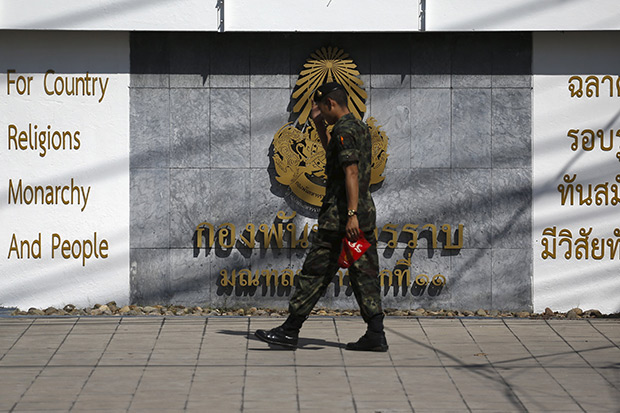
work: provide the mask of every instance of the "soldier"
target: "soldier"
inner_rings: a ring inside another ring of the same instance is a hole
[[[314,94],[314,104],[311,115],[326,153],[326,171],[327,179],[326,192],[318,219],[318,228],[298,279],[298,285],[289,303],[289,316],[281,326],[268,330],[257,330],[255,334],[260,339],[269,343],[295,348],[298,342],[299,330],[339,269],[337,261],[344,236],[354,242],[362,233],[372,246],[349,269],[350,282],[362,316],[367,325],[367,331],[358,341],[346,344],[346,349],[368,351],[387,351],[388,347],[384,332],[378,269],[378,257],[375,235],[376,211],[369,189],[371,170],[371,138],[367,125],[353,116],[348,110],[346,90],[335,81],[320,86]],[[327,133],[326,124],[334,124],[331,134]]]

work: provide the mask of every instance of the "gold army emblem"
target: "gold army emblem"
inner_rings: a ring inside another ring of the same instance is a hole
[[[326,177],[324,172],[326,157],[313,121],[308,117],[313,104],[312,97],[316,89],[324,83],[335,81],[341,84],[347,92],[349,110],[357,119],[362,119],[366,110],[365,103],[367,96],[355,64],[343,50],[333,47],[318,49],[308,58],[301,72],[292,96],[296,103],[293,107],[293,113],[298,115],[297,120],[284,125],[276,132],[273,142],[273,159],[276,172],[276,180],[289,188],[296,197],[313,206],[320,206],[325,192]],[[371,185],[378,184],[386,178],[382,175],[386,166],[388,138],[374,118],[370,117],[366,121],[369,127],[372,141],[372,154]],[[331,125],[327,130],[331,132]]]

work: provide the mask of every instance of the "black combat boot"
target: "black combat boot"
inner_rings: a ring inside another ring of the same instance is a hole
[[[297,347],[299,331],[307,317],[300,317],[292,315],[289,315],[286,321],[282,325],[269,330],[264,330],[260,329],[255,332],[256,337],[268,343],[293,348]]]
[[[384,314],[377,314],[368,321],[368,327],[366,333],[356,342],[351,342],[346,345],[346,350],[365,351],[369,351],[386,352],[389,347],[386,340],[383,324]]]

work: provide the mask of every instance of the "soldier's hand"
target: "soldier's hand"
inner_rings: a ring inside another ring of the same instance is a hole
[[[315,124],[319,121],[323,121],[322,115],[316,103],[313,103],[312,109],[311,110],[310,115]]]
[[[349,216],[345,230],[348,241],[355,242],[359,238],[360,232],[359,224],[358,219],[356,215],[354,215],[350,217]]]

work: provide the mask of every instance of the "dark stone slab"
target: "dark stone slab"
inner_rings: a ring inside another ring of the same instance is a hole
[[[132,32],[130,35],[130,69],[131,73],[130,82],[130,87],[134,88],[143,87],[168,87],[170,68],[168,56],[168,33],[163,32],[159,33],[145,32]]]
[[[492,167],[491,154],[491,116],[492,110],[490,89],[462,89],[453,91],[452,96],[452,145],[451,150],[453,168],[488,168]]]
[[[167,167],[169,163],[170,150],[169,143],[170,112],[169,89],[144,89],[130,89],[130,96],[130,165],[131,169],[140,168],[156,168]]]
[[[531,248],[523,249],[505,249],[495,248],[492,253],[493,256],[492,261],[493,268],[492,273],[492,302],[491,307],[495,309],[511,311],[532,311],[531,283],[532,261],[532,252]]]
[[[532,131],[531,120],[531,91],[527,89],[492,89],[492,162],[494,168],[531,168],[531,135]]]
[[[170,250],[165,248],[151,249],[153,248],[141,249],[132,248],[130,252],[130,302],[138,305],[161,304],[168,303],[171,297],[170,290],[169,269],[169,262]]]
[[[130,247],[135,248],[166,248],[170,247],[169,238],[169,196],[170,186],[168,169],[132,169],[130,173]]]

